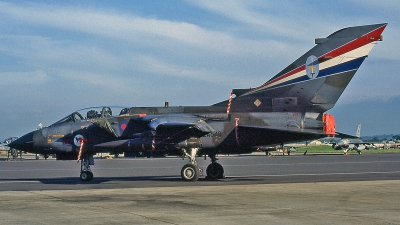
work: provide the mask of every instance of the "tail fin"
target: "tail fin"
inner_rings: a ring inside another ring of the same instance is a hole
[[[237,96],[230,101],[230,112],[274,112],[289,111],[322,113],[333,107],[362,63],[369,53],[376,42],[382,40],[381,34],[388,24],[380,24],[351,27],[339,30],[324,38],[315,39],[316,46],[303,55],[264,84],[254,89],[235,89],[231,92]],[[225,101],[214,105],[215,106],[221,106],[229,102]]]
[[[356,134],[356,137],[360,138],[361,136],[360,137],[361,127],[361,122],[360,124],[359,122],[358,127]]]

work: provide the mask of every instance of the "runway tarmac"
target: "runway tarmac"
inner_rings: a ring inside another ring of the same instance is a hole
[[[319,224],[400,224],[399,210],[400,190],[400,154],[367,154],[345,156],[339,155],[277,156],[271,157],[261,156],[243,156],[221,157],[219,161],[224,167],[226,178],[218,181],[208,181],[202,178],[197,182],[183,182],[179,175],[181,167],[188,161],[177,158],[131,159],[95,160],[95,164],[92,168],[94,178],[92,182],[82,182],[79,178],[79,165],[76,161],[34,160],[12,161],[0,161],[0,213],[1,223],[8,224],[206,224]],[[205,168],[209,164],[209,160],[198,159],[199,166]]]

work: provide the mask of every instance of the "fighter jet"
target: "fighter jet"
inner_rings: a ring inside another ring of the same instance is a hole
[[[343,148],[344,154],[345,155],[347,155],[349,150],[353,150],[357,151],[358,154],[361,154],[361,151],[366,149],[373,145],[373,143],[368,142],[364,142],[364,141],[360,139],[361,125],[361,123],[359,123],[358,128],[356,134],[356,138],[347,138],[339,140],[338,142],[333,144],[332,147],[336,150],[342,150]]]
[[[7,159],[14,158],[14,159],[18,157],[18,151],[15,149],[8,147],[8,143],[9,144],[15,140],[19,138],[17,137],[9,137],[3,141],[3,143],[0,142],[0,150],[8,151],[7,152]],[[21,156],[21,152],[20,150],[20,154]]]
[[[197,156],[209,156],[211,163],[206,170],[207,178],[212,180],[224,178],[224,169],[217,161],[216,154],[232,154],[249,153],[260,147],[320,138],[336,135],[334,116],[324,113],[333,107],[358,69],[377,42],[383,40],[381,35],[387,24],[379,24],[351,27],[339,30],[324,38],[315,38],[315,46],[265,83],[256,88],[240,89],[233,89],[229,99],[209,106],[189,106],[169,107],[167,103],[162,107],[131,107],[114,116],[109,108],[104,108],[101,112],[88,111],[86,117],[76,111],[48,127],[28,133],[9,145],[10,147],[40,154],[55,154],[60,160],[81,160],[81,168],[80,177],[82,181],[90,181],[93,177],[90,166],[94,164],[93,154],[104,152],[137,152],[164,153],[172,155],[181,155],[190,161],[181,168],[181,177],[187,181],[197,181],[200,173],[196,160]]]

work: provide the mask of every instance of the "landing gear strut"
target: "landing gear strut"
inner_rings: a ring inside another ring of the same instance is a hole
[[[83,181],[91,181],[93,178],[93,173],[91,172],[90,165],[94,165],[94,160],[92,155],[88,156],[90,155],[85,154],[83,157],[83,159],[81,161],[81,168],[80,179]]]

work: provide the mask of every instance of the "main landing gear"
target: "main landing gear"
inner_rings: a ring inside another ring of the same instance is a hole
[[[211,159],[211,164],[209,164],[206,170],[207,177],[205,178],[209,180],[223,179],[224,177],[224,171],[223,166],[216,162],[218,160],[215,153],[211,154],[210,152],[209,156]]]
[[[198,148],[191,148],[190,150],[189,148],[189,153],[185,150],[183,150],[183,158],[188,157],[190,161],[190,163],[184,165],[181,170],[181,176],[183,180],[188,181],[197,181],[200,175],[200,170],[197,165],[196,159],[196,155],[198,150]],[[206,179],[213,180],[220,179],[224,178],[224,170],[222,166],[218,163],[216,161],[218,160],[215,153],[210,153],[209,156],[211,159],[212,163],[208,166],[206,170],[206,175],[207,173]]]
[[[88,156],[90,155],[86,155],[88,154],[84,155],[82,160],[81,161],[81,166],[80,179],[83,181],[91,181],[93,178],[93,173],[91,172],[90,165],[94,165],[94,160],[92,155]]]
[[[361,150],[360,150],[356,148],[357,149],[344,149],[344,155],[348,155],[348,151],[350,150],[354,150],[357,151],[358,154],[361,155]]]

